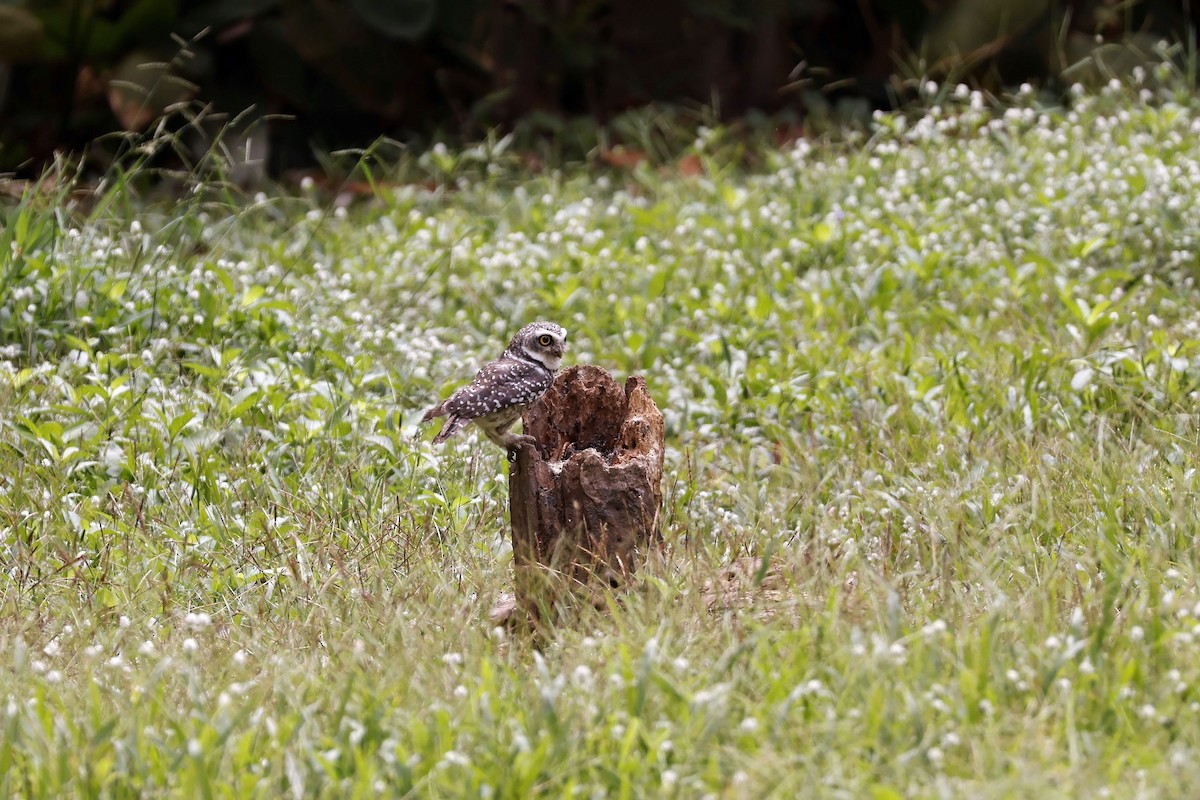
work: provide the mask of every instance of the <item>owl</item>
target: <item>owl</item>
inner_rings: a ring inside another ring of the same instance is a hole
[[[533,437],[509,432],[509,428],[520,418],[523,412],[535,404],[551,386],[566,349],[567,331],[560,326],[551,322],[539,321],[527,325],[517,332],[502,355],[479,370],[472,382],[456,391],[447,399],[425,413],[421,423],[446,415],[447,421],[434,439],[435,444],[443,442],[473,421],[490,440],[509,451],[524,443],[535,443]]]

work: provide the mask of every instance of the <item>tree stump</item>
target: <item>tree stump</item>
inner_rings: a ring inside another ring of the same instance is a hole
[[[662,496],[661,485],[664,456],[664,418],[648,393],[644,378],[629,377],[623,390],[607,372],[592,365],[578,365],[562,371],[542,400],[524,416],[524,432],[535,437],[537,445],[521,445],[509,470],[509,495],[517,607],[541,618],[567,593],[579,588],[594,591],[600,584],[614,589],[635,571],[651,547],[662,539],[658,526]]]

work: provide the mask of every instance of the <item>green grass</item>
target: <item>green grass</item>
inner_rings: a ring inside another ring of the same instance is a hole
[[[730,166],[737,144],[718,129],[696,143],[704,174],[690,178],[646,163],[625,174],[566,168],[530,176],[499,146],[430,155],[416,163],[434,182],[380,186],[375,200],[342,214],[312,193],[231,204],[204,190],[171,207],[145,203],[120,182],[82,222],[62,197],[28,196],[4,213],[0,259],[0,794],[17,796],[794,797],[1193,797],[1200,787],[1200,605],[1196,560],[1200,359],[1200,102],[1170,90],[1126,86],[1045,108],[1028,92],[999,107],[935,86],[924,119],[881,116],[870,135],[837,144],[753,149],[750,170]],[[490,627],[488,609],[510,586],[504,455],[473,435],[434,449],[419,414],[497,352],[518,325],[543,316],[571,330],[570,359],[645,377],[668,422],[663,557],[608,613],[580,610],[543,643]]]

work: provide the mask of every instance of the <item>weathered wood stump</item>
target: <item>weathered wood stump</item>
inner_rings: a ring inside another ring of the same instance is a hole
[[[634,572],[661,535],[658,528],[664,455],[664,418],[649,395],[643,377],[629,377],[623,390],[607,372],[589,364],[564,369],[542,400],[524,416],[524,431],[537,439],[537,445],[522,445],[509,469],[509,493],[517,607],[539,617],[576,588],[588,590],[618,586]]]

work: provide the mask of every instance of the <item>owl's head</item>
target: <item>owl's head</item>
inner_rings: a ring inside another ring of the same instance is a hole
[[[539,363],[552,371],[557,371],[561,364],[562,358],[566,350],[567,331],[555,323],[543,321],[538,321],[525,326],[515,335],[507,350],[514,356]]]

